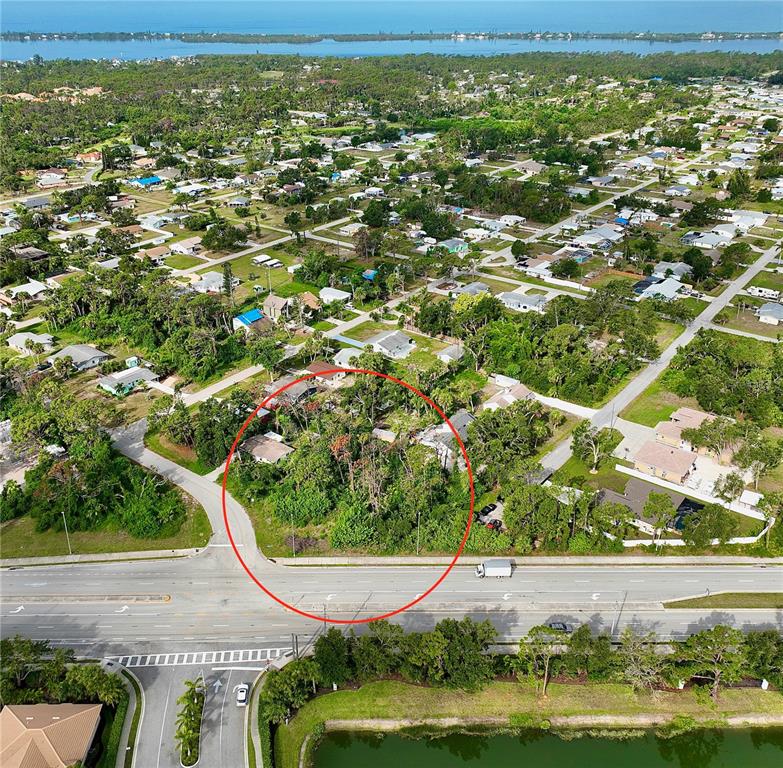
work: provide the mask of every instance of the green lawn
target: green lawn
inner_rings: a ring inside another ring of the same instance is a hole
[[[214,469],[200,461],[192,449],[176,444],[163,434],[148,432],[145,436],[145,446],[160,455],[199,475],[205,475]]]
[[[623,493],[630,476],[617,471],[614,467],[620,461],[614,457],[607,459],[599,468],[597,474],[590,474],[589,467],[580,459],[573,455],[553,476],[553,481],[567,485],[573,485],[572,478],[584,478],[587,485],[596,490],[604,488],[613,490],[619,493]]]
[[[339,720],[495,717],[504,720],[518,714],[527,714],[541,720],[557,716],[598,715],[635,715],[652,714],[668,716],[687,715],[699,720],[712,721],[723,715],[783,714],[783,698],[754,688],[728,689],[723,691],[717,705],[712,705],[692,689],[680,691],[658,691],[654,696],[634,693],[630,686],[618,684],[571,685],[551,683],[546,700],[538,698],[532,683],[494,682],[476,693],[412,685],[396,681],[368,683],[357,690],[345,690],[320,696],[304,705],[289,723],[278,728],[275,737],[276,768],[298,768],[301,745],[306,737],[322,722]]]
[[[172,254],[164,260],[165,264],[173,269],[186,269],[204,263],[202,259],[196,257],[183,254]]]
[[[698,403],[692,398],[682,398],[667,390],[660,378],[655,381],[620,413],[621,418],[653,428],[660,421],[668,420],[671,415],[677,408],[685,406],[699,408]]]
[[[746,609],[774,609],[779,610],[783,609],[783,592],[758,593],[744,592],[728,592],[724,593],[694,598],[665,602],[663,607],[670,609],[717,608]]]
[[[335,324],[325,320],[320,320],[312,325],[312,328],[317,331],[321,331],[324,332],[332,329],[336,327]]]
[[[177,532],[160,538],[150,539],[137,539],[107,522],[101,530],[69,533],[73,554],[95,554],[157,550],[180,549],[206,546],[212,533],[208,518],[202,507],[192,502],[185,520]],[[0,525],[0,558],[57,556],[68,555],[68,547],[65,532],[50,530],[38,533],[35,529],[35,522],[27,515]]]

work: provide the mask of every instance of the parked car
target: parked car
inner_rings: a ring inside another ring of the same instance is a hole
[[[235,687],[236,697],[236,705],[242,707],[247,706],[249,694],[249,685],[245,683],[241,683]]]
[[[490,519],[485,523],[486,527],[491,529],[495,531],[499,531],[502,527],[502,522],[497,519]]]
[[[497,507],[497,503],[490,503],[483,507],[479,513],[479,516],[483,517],[489,514],[494,511]]]
[[[563,622],[556,621],[554,622],[549,622],[545,625],[549,628],[553,630],[562,632],[566,634],[570,634],[574,632],[574,627],[570,624]]]

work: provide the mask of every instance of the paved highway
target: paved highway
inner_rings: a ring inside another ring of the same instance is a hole
[[[80,647],[85,654],[111,655],[177,652],[235,648],[246,649],[272,645],[289,647],[292,632],[312,635],[320,630],[324,622],[302,617],[278,605],[248,579],[228,548],[216,547],[192,558],[19,569],[3,572],[2,634],[19,633]],[[427,628],[445,616],[471,615],[491,618],[503,638],[516,639],[532,625],[558,616],[589,623],[598,631],[634,624],[666,635],[679,636],[705,622],[729,621],[739,626],[783,626],[783,618],[774,611],[733,612],[664,610],[660,601],[718,591],[782,590],[783,570],[780,566],[542,566],[524,565],[508,580],[476,580],[470,567],[457,567],[433,594],[396,620],[411,628]],[[364,618],[394,609],[426,590],[443,570],[437,567],[392,567],[288,568],[261,561],[259,576],[267,587],[291,605],[319,616],[336,619]]]

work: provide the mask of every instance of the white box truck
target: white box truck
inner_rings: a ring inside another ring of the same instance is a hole
[[[479,578],[489,577],[502,578],[509,578],[512,576],[514,564],[512,560],[508,559],[494,559],[484,561],[475,567],[475,576]]]

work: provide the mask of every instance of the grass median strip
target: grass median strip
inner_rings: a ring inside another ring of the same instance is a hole
[[[657,718],[688,715],[700,721],[735,715],[780,716],[783,712],[783,698],[768,695],[759,689],[736,688],[723,690],[717,708],[702,699],[693,691],[658,691],[654,696],[634,693],[629,685],[600,683],[581,685],[550,683],[546,700],[537,697],[534,684],[496,681],[475,693],[414,685],[396,681],[382,681],[367,684],[356,690],[343,690],[318,697],[306,703],[289,723],[278,728],[275,739],[275,768],[298,768],[301,747],[307,735],[320,729],[320,724],[329,721],[354,721],[357,728],[373,726],[362,721],[385,719],[393,720],[442,719],[500,718],[511,726],[511,715],[522,712],[536,720],[564,716],[601,716],[606,715],[635,717],[646,715]]]
[[[749,609],[783,609],[783,592],[727,592],[667,602],[663,604],[666,609],[720,608]]]

